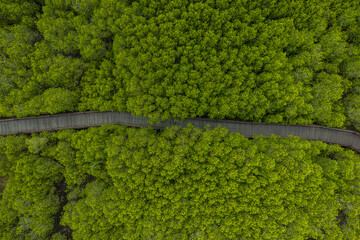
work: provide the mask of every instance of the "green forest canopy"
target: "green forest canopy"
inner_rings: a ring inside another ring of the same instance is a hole
[[[360,130],[360,10],[358,1],[282,0],[247,1],[154,0],[123,1],[113,0],[0,0],[0,117],[22,117],[78,111],[123,111],[146,117],[151,121],[197,117],[291,124],[316,124],[340,128],[352,126]],[[106,125],[81,131],[67,130],[49,133],[0,137],[0,176],[10,177],[0,200],[0,237],[4,239],[260,239],[354,239],[360,235],[359,200],[359,156],[354,151],[316,141],[307,141],[294,137],[283,139],[275,136],[268,138],[260,136],[250,140],[221,128],[205,131],[189,126],[183,129],[168,128],[161,132],[153,129]]]
[[[360,53],[359,48],[360,14],[359,1],[321,0],[304,1],[270,0],[263,1],[245,0],[232,1],[168,0],[140,0],[136,1],[100,0],[49,0],[27,1],[0,0],[0,51],[1,55],[0,84],[0,117],[22,117],[76,111],[123,111],[149,118],[153,121],[181,118],[203,117],[214,119],[229,119],[259,122],[298,124],[314,124],[342,128],[353,125],[360,129]]]
[[[105,125],[84,130],[65,130],[4,137],[0,137],[0,175],[10,176],[0,203],[0,236],[5,239],[73,239],[121,239],[335,239],[356,239],[360,234],[360,204],[359,185],[360,157],[354,151],[318,141],[308,141],[292,136],[285,138],[256,136],[252,141],[237,133],[228,133],[227,128],[219,128],[202,130],[189,125],[182,129],[176,126],[166,128],[161,132],[151,128],[135,128],[113,125]]]

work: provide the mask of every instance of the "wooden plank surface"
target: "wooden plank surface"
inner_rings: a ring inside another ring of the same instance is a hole
[[[214,120],[201,118],[187,119],[183,121],[177,121],[171,120],[162,122],[158,124],[149,124],[146,118],[138,117],[125,112],[110,112],[89,111],[85,112],[78,112],[49,115],[44,115],[33,117],[0,119],[0,135],[6,135],[47,131],[52,131],[64,129],[78,129],[96,126],[100,126],[104,124],[114,124],[123,125],[131,127],[146,127],[151,126],[157,129],[162,129],[168,126],[177,125],[184,128],[188,123],[192,123],[195,127],[204,128],[208,123],[212,129],[218,126],[228,128],[230,132],[237,132],[249,138],[258,135],[270,136],[273,134],[285,137],[292,135],[308,140],[319,140],[324,142],[337,144],[342,146],[349,147],[360,152],[360,134],[353,131],[314,125],[293,125],[277,124],[259,123],[245,122],[230,120]]]

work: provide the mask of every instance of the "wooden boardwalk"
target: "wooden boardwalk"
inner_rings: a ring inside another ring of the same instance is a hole
[[[195,127],[203,128],[209,123],[211,130],[219,125],[222,127],[228,128],[229,132],[237,132],[246,137],[250,138],[256,135],[270,136],[274,134],[282,137],[286,137],[290,135],[296,136],[308,140],[319,140],[324,142],[336,144],[354,149],[360,153],[360,133],[349,130],[325,127],[316,125],[295,125],[275,124],[261,123],[245,122],[229,120],[215,120],[199,118],[189,119],[182,121],[174,121],[172,120],[150,125],[145,118],[137,117],[125,112],[110,112],[89,111],[85,112],[77,112],[61,114],[47,115],[23,118],[9,118],[0,120],[0,135],[5,135],[26,133],[48,131],[54,131],[64,129],[78,129],[96,126],[100,126],[104,124],[114,124],[123,125],[131,127],[144,127],[151,126],[157,129],[161,129],[168,126],[177,125],[184,128],[188,123],[192,123]]]

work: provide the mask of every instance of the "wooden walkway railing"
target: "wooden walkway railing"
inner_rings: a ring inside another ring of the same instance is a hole
[[[249,138],[258,135],[270,136],[274,134],[282,137],[286,137],[290,135],[296,136],[308,140],[319,140],[324,142],[336,144],[354,149],[360,153],[360,134],[353,131],[326,127],[315,125],[295,125],[275,124],[261,123],[245,122],[229,120],[215,120],[198,118],[175,121],[172,120],[150,125],[145,118],[137,117],[125,112],[109,112],[89,111],[85,112],[79,112],[60,114],[35,116],[37,117],[0,119],[0,135],[5,135],[26,133],[48,131],[52,131],[64,129],[78,129],[104,125],[105,124],[115,124],[133,127],[144,127],[151,126],[157,129],[161,129],[168,126],[177,125],[184,128],[188,123],[192,123],[195,127],[203,128],[209,123],[211,130],[219,125],[229,129],[229,132],[237,132]]]

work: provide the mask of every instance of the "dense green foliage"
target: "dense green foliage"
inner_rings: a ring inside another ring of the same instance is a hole
[[[235,0],[32,0],[0,0],[0,117],[21,117],[87,110],[124,111],[156,121],[177,118],[200,117],[249,121],[298,124],[315,124],[343,128],[352,125],[360,129],[360,2],[356,0]],[[161,132],[153,129],[106,125],[81,131],[67,130],[49,133],[0,137],[0,175],[9,177],[5,190],[0,196],[0,239],[48,239],[55,240],[78,239],[236,239],[356,239],[360,234],[360,157],[354,151],[316,141],[305,141],[295,137],[282,138],[274,136],[267,138],[259,136],[251,140],[222,128],[203,131],[190,125],[183,129],[172,127]]]
[[[51,113],[92,110],[109,111],[124,111],[147,117],[152,121],[176,118],[206,117],[214,119],[231,119],[260,122],[271,122],[297,124],[315,124],[343,128],[352,125],[360,129],[359,87],[360,83],[360,2],[356,0],[303,1],[269,0],[264,1],[244,0],[239,1],[161,0],[118,1],[114,0],[66,0],[20,1],[0,0],[0,67],[0,117],[20,117]]]
[[[360,197],[359,193],[360,169],[360,156],[351,150],[317,141],[307,141],[291,136],[285,139],[276,136],[268,137],[258,136],[251,140],[237,133],[229,133],[223,128],[201,130],[190,125],[182,129],[174,126],[159,132],[151,128],[129,128],[124,126],[106,125],[78,131],[62,130],[57,132],[3,137],[0,138],[0,175],[11,176],[0,203],[0,239],[70,239],[71,234],[74,239],[254,239],[356,239],[360,234]]]

